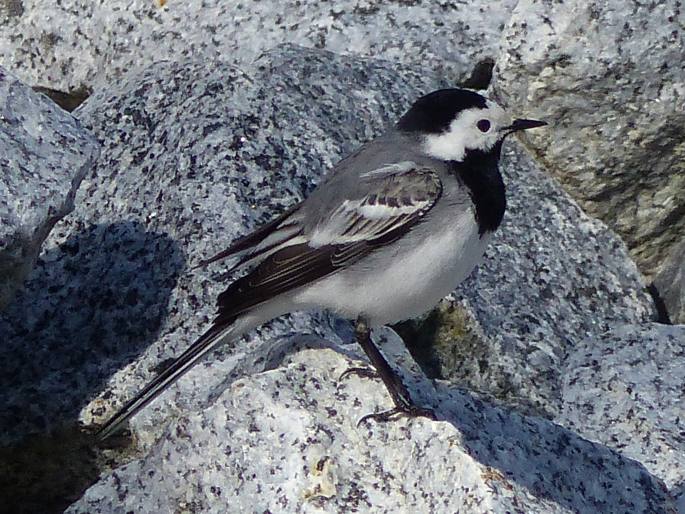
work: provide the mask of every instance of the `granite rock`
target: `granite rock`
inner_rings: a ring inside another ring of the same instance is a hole
[[[611,0],[602,2],[567,1],[562,3],[530,0],[522,0],[517,5],[503,35],[501,53],[497,60],[494,82],[498,97],[507,105],[523,107],[550,122],[549,130],[529,132],[529,141],[539,157],[588,213],[603,220],[625,240],[643,272],[651,277],[666,258],[672,246],[680,241],[685,233],[685,114],[685,62],[682,58],[685,41],[685,15],[679,0],[648,2]]]
[[[445,85],[442,75],[407,67],[287,46],[268,53],[244,72],[222,61],[161,62],[94,94],[74,113],[103,145],[96,168],[81,181],[74,212],[57,224],[24,291],[0,318],[1,356],[8,372],[0,378],[0,419],[4,443],[80,421],[89,426],[104,420],[206,327],[214,312],[213,302],[228,281],[227,262],[192,271],[190,267],[308,194],[329,167],[390,124],[421,94]],[[638,463],[543,420],[521,416],[440,382],[434,391],[389,331],[381,332],[388,355],[408,376],[410,388],[423,404],[436,406],[445,424],[421,420],[364,429],[380,436],[378,448],[354,446],[369,437],[356,435],[354,426],[360,416],[390,401],[378,383],[353,377],[337,386],[354,390],[354,398],[338,397],[331,384],[358,354],[346,323],[316,312],[282,318],[215,352],[131,421],[131,431],[141,457],[107,475],[71,510],[112,511],[121,496],[133,510],[221,510],[239,488],[247,493],[244,501],[285,502],[280,510],[317,507],[334,488],[330,508],[377,506],[411,489],[411,509],[451,500],[459,483],[459,500],[483,502],[495,511],[520,509],[532,512],[610,511],[624,504],[624,510],[668,512],[669,502],[663,485]],[[650,319],[653,310],[635,267],[626,260],[623,246],[602,224],[587,218],[551,179],[544,178],[520,147],[510,143],[503,162],[512,209],[485,265],[462,289],[463,302],[484,340],[491,369],[508,371],[522,387],[520,395],[550,417],[559,410],[560,362],[572,345],[617,323],[637,323]],[[288,444],[307,438],[310,424],[318,435],[331,431],[347,453],[329,468],[305,448],[295,454]],[[384,492],[378,477],[404,463],[392,459],[402,455],[445,463],[430,476],[419,462],[422,477],[403,474],[390,477],[393,490]],[[277,476],[297,468],[296,479],[243,480],[267,462]],[[485,400],[491,398],[496,371],[482,379]],[[177,481],[199,483],[197,489],[176,488]],[[291,332],[316,334],[306,339],[287,337]],[[284,416],[256,418],[269,409]],[[369,463],[354,471],[350,459]],[[273,486],[263,498],[253,491]],[[268,438],[259,452],[260,433]],[[209,459],[218,448],[227,453]],[[298,347],[317,348],[294,354]]]
[[[685,500],[685,326],[648,324],[639,326],[629,325],[618,326],[600,338],[589,338],[572,350],[566,361],[562,392],[562,411],[555,421],[586,438],[601,443],[627,457],[642,463],[649,472],[663,480],[676,497],[682,513]]]
[[[674,507],[662,483],[648,473],[642,465],[598,444],[592,443],[555,424],[494,407],[441,381],[431,386],[416,369],[405,368],[405,379],[418,398],[429,399],[439,416],[439,422],[417,417],[379,424],[371,421],[357,422],[370,411],[389,408],[389,399],[380,381],[353,377],[339,381],[341,373],[358,362],[333,350],[316,349],[290,354],[280,368],[234,382],[203,409],[191,409],[171,425],[143,457],[104,475],[67,513],[225,512],[227,508],[237,512],[525,512],[529,513],[614,512],[674,512]],[[377,341],[395,361],[412,361],[403,345],[389,329],[376,333]]]
[[[72,116],[58,108],[48,98],[36,93],[0,67],[0,309],[4,308],[11,300],[16,289],[21,286],[34,264],[44,241],[56,222],[72,210],[75,191],[86,172],[91,169],[98,154],[98,143]]]
[[[425,319],[403,324],[401,332],[426,365],[428,372],[490,395],[495,399],[551,419],[559,412],[565,354],[587,337],[598,336],[616,324],[644,322],[654,318],[655,310],[642,278],[622,241],[601,222],[587,216],[518,144],[505,147],[501,165],[507,190],[508,206],[504,221],[486,252],[486,258],[452,296]]]
[[[116,82],[120,76],[134,68],[144,68],[160,60],[205,59],[209,61],[221,60],[239,64],[250,63],[263,52],[281,43],[291,43],[350,55],[373,56],[404,65],[421,65],[445,76],[453,82],[464,80],[479,61],[495,59],[501,31],[517,1],[507,0],[495,4],[485,1],[455,2],[451,0],[399,2],[363,0],[343,4],[310,0],[226,2],[183,2],[151,0],[65,0],[47,3],[36,0],[18,0],[0,5],[0,61],[30,84],[65,91],[89,89]]]
[[[685,324],[685,238],[678,245],[673,248],[667,260],[663,263],[661,268],[654,280],[654,284],[659,296],[663,302],[669,318],[672,323],[681,324]]]

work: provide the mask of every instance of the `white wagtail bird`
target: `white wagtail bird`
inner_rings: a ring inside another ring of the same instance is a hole
[[[199,264],[206,265],[228,257],[238,259],[232,269],[251,267],[249,273],[230,284],[218,298],[218,315],[207,331],[98,430],[99,437],[104,439],[171,385],[218,343],[233,339],[274,318],[293,311],[324,308],[356,322],[356,337],[393,399],[394,409],[368,416],[384,421],[396,414],[432,416],[432,411],[414,405],[407,389],[370,338],[370,328],[411,318],[425,313],[456,288],[481,259],[493,232],[500,226],[505,210],[505,187],[497,165],[504,139],[513,132],[547,125],[541,121],[511,118],[500,106],[477,93],[463,89],[443,89],[419,98],[392,128],[337,164],[308,198],[254,232],[235,241],[229,248]]]

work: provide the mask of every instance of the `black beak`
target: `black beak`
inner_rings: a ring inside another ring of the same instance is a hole
[[[509,133],[515,132],[517,131],[535,128],[547,125],[547,123],[543,121],[532,120],[524,119],[515,119],[512,124],[504,129]]]

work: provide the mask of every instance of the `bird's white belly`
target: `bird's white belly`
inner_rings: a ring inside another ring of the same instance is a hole
[[[408,234],[410,244],[394,244],[366,257],[349,269],[338,272],[295,294],[293,300],[304,307],[313,306],[324,306],[351,320],[363,314],[373,326],[396,322],[417,316],[429,310],[459,285],[481,259],[489,239],[489,234],[481,238],[472,215],[469,211],[449,225],[449,229],[426,235]]]

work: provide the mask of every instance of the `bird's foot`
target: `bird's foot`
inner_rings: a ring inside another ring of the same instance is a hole
[[[375,369],[368,367],[351,367],[346,370],[342,373],[338,379],[338,381],[341,381],[352,375],[355,375],[364,378],[371,378],[375,379],[379,378],[379,374]]]
[[[434,421],[438,418],[432,409],[420,407],[413,405],[404,405],[402,406],[397,406],[390,410],[369,414],[364,416],[358,421],[357,426],[360,426],[364,421],[373,420],[384,423],[400,417],[425,417]]]

